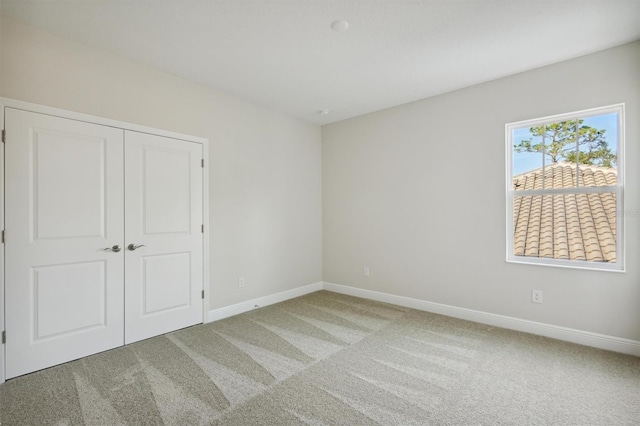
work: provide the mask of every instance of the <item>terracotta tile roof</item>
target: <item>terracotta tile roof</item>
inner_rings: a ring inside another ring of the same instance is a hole
[[[515,189],[514,206],[514,255],[519,256],[609,262],[616,262],[616,193],[578,194],[559,194],[518,196],[517,191],[536,189],[542,189],[542,168],[528,172],[513,177]],[[545,167],[545,188],[568,188],[575,187],[576,177],[576,165],[568,163],[555,163]],[[617,169],[579,165],[580,186],[615,186],[617,182]]]

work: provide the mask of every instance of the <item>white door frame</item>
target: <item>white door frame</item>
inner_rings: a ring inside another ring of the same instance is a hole
[[[0,97],[0,127],[4,129],[4,118],[5,106],[18,109],[96,124],[173,138],[202,144],[204,164],[203,173],[203,213],[204,223],[203,264],[203,285],[204,295],[202,317],[203,323],[207,321],[207,314],[209,310],[209,294],[210,290],[209,283],[209,217],[209,140],[205,138],[178,133],[90,115],[66,110],[7,98]],[[5,330],[5,245],[0,243],[0,331]],[[5,345],[1,343],[0,358],[0,384],[5,382]],[[4,144],[0,152],[0,188],[4,189]],[[5,230],[4,205],[4,194],[0,199],[0,229]]]
[[[3,241],[0,244],[0,330],[5,331],[5,288],[4,284],[5,268],[5,246]],[[0,148],[0,186],[3,195],[0,198],[0,229],[4,231],[5,225],[4,210],[4,177],[5,173],[4,150],[5,145],[3,143]],[[5,345],[1,343],[0,356],[0,383],[4,383],[5,379]],[[2,105],[2,109],[0,112],[0,128],[3,129],[2,132],[4,134],[4,105]]]

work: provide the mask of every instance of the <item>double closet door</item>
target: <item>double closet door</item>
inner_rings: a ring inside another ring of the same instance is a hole
[[[5,147],[5,216],[6,377],[9,378],[202,322],[203,318],[203,193],[202,144],[5,107],[6,142]]]

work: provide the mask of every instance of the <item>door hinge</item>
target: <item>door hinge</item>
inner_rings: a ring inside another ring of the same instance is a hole
[[[5,143],[6,141],[6,131],[4,128],[2,131],[2,143]]]
[[[4,245],[5,242],[6,236],[5,230],[2,230],[1,233],[1,241]]]
[[[6,331],[2,331],[2,344],[5,344],[6,342]]]
[[[201,159],[201,167],[204,168],[204,159]]]
[[[204,226],[202,223],[201,228],[201,233],[204,233]]]
[[[203,289],[201,295],[202,295],[202,299],[206,298],[205,297],[205,292]]]

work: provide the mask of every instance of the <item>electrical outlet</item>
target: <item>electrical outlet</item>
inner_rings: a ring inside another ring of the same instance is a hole
[[[370,272],[369,267],[366,267],[366,265],[363,269],[363,275],[364,277],[368,277],[370,276]]]
[[[533,303],[542,303],[543,301],[542,291],[540,290],[532,290],[531,297],[532,304]]]
[[[245,281],[244,277],[239,277],[238,282],[238,287],[242,288],[243,287],[245,286]]]

